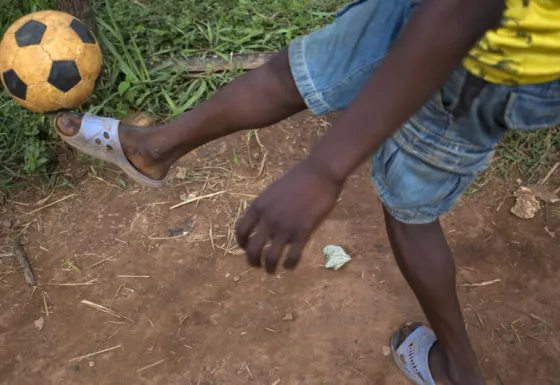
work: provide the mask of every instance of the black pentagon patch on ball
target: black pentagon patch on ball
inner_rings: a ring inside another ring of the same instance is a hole
[[[81,22],[76,19],[75,19],[71,22],[70,26],[76,33],[82,41],[83,43],[88,44],[95,44],[96,42],[94,37],[90,29]]]
[[[77,66],[74,61],[54,61],[52,65],[48,80],[49,83],[61,91],[67,92],[80,83],[81,77]]]
[[[19,47],[25,47],[27,46],[36,45],[40,43],[47,28],[47,26],[41,22],[33,20],[30,20],[17,30],[15,34],[15,38],[17,43]]]
[[[10,70],[3,73],[3,79],[7,89],[9,93],[18,98],[24,100],[26,99],[27,86],[18,76],[14,70]]]

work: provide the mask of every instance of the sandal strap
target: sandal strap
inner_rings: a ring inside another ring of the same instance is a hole
[[[125,155],[120,142],[119,133],[119,120],[97,116],[89,114],[85,114],[82,119],[79,132],[73,136],[67,136],[57,131],[62,139],[73,147],[82,152],[101,160],[106,161],[115,165],[122,169],[129,177],[142,186],[153,188],[161,188],[169,178],[169,174],[163,180],[155,180],[145,175],[135,168]]]
[[[429,328],[425,326],[420,326],[410,334],[400,346],[395,351],[395,343],[396,345],[399,332],[393,338],[391,342],[391,347],[395,362],[401,371],[412,381],[417,385],[436,385],[429,367],[429,354],[432,347],[437,340],[435,333]]]

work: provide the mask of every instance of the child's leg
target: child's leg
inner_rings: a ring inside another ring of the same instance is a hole
[[[509,90],[483,83],[462,69],[457,69],[445,85],[391,138],[374,155],[373,177],[378,194],[384,205],[386,225],[395,258],[405,278],[417,297],[437,340],[433,347],[424,328],[412,334],[419,325],[404,328],[392,343],[393,348],[401,353],[420,346],[420,352],[409,353],[406,369],[417,366],[427,352],[432,375],[437,384],[462,385],[484,385],[484,381],[466,331],[455,287],[455,266],[453,258],[439,222],[439,217],[448,212],[456,205],[465,190],[489,164],[496,145],[507,129],[502,123],[508,100]]]
[[[240,130],[262,128],[275,123],[305,109],[306,106],[294,82],[289,63],[288,50],[279,53],[268,63],[238,78],[221,89],[210,99],[173,122],[152,128],[138,128],[121,124],[119,128],[119,137],[125,154],[131,163],[140,171],[151,178],[160,179],[165,176],[169,168],[177,159],[201,145]],[[69,136],[76,134],[80,126],[81,116],[68,114],[61,117],[57,123],[59,130]]]
[[[478,366],[476,356],[469,341],[455,288],[455,263],[439,222],[416,225],[399,222],[385,211],[386,227],[394,255],[403,275],[414,292],[432,328],[436,333],[438,341],[430,351],[430,368],[435,380],[447,385],[483,385],[484,381]],[[415,329],[414,325],[401,333],[401,343]]]
[[[152,128],[139,128],[123,125],[119,125],[119,138],[126,157],[140,172],[153,179],[163,179],[174,162],[193,149],[210,141],[241,130],[266,127],[307,108],[317,115],[341,110],[349,105],[385,55],[405,23],[413,5],[418,0],[396,0],[389,2],[370,0],[353,2],[341,12],[334,23],[296,40],[269,63],[242,76],[220,90],[207,101],[171,123]],[[80,129],[81,115],[65,114],[56,121],[60,135],[75,136]]]

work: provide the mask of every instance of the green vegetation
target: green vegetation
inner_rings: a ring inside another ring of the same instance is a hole
[[[114,0],[94,0],[99,28],[99,37],[104,49],[105,69],[104,77],[89,105],[84,108],[93,113],[121,118],[134,108],[155,114],[167,119],[176,116],[195,106],[236,75],[236,71],[225,73],[212,73],[210,69],[205,77],[189,77],[187,70],[169,64],[169,58],[186,58],[207,53],[217,54],[227,58],[232,53],[274,51],[286,45],[294,38],[330,22],[334,17],[335,10],[347,2],[346,0],[210,0],[206,1],[186,0],[136,0],[132,1]],[[49,118],[30,113],[16,106],[3,91],[0,98],[0,189],[6,189],[17,181],[39,174],[52,175],[57,165],[54,161],[58,141],[51,131]],[[500,148],[501,161],[495,163],[505,177],[512,162],[527,178],[537,175],[540,167],[546,165],[560,146],[560,131],[528,134],[512,133]],[[21,15],[38,10],[54,8],[54,0],[6,0],[0,3],[0,34]]]
[[[50,144],[50,136],[46,117],[30,113],[18,106],[2,91],[0,95],[0,190],[5,190],[26,176],[33,175],[46,171],[48,161],[52,159],[53,150]],[[27,13],[48,8],[51,2],[47,0],[6,0],[0,3],[0,37],[12,22]]]
[[[98,9],[98,21],[100,25],[100,38],[106,53],[106,65],[109,73],[93,101],[92,112],[114,115],[126,114],[131,107],[170,117],[181,114],[212,94],[219,87],[232,78],[235,73],[209,74],[205,78],[191,79],[185,68],[177,68],[169,63],[169,58],[182,58],[209,53],[217,54],[227,59],[231,53],[274,51],[286,45],[296,36],[309,31],[326,23],[334,16],[333,12],[340,6],[342,0],[303,0],[281,0],[262,2],[251,0],[214,0],[202,2],[193,0],[177,2],[154,0],[142,3],[110,0]]]
[[[225,59],[232,53],[269,51],[279,49],[297,36],[329,22],[344,0],[278,0],[263,2],[251,0],[211,0],[203,2],[192,0],[179,1],[151,0],[126,1],[118,0],[94,1],[99,29],[99,37],[103,46],[105,71],[102,81],[86,109],[92,113],[121,118],[132,109],[153,113],[166,118],[174,117],[193,107],[235,76],[237,72],[208,74],[202,78],[189,78],[187,70],[176,68],[169,63],[169,58],[181,58],[208,53],[221,55]],[[16,181],[42,173],[47,176],[57,167],[54,156],[58,141],[51,131],[50,119],[24,110],[11,101],[3,91],[0,95],[0,189],[5,189]],[[54,8],[55,0],[6,0],[0,4],[0,34],[19,17],[34,11]]]
[[[509,132],[498,148],[498,160],[495,164],[495,168],[499,170],[501,178],[508,179],[511,174],[517,171],[524,180],[526,184],[536,183],[545,174],[549,171],[554,161],[558,161],[560,154],[560,128],[553,130],[526,133],[516,132]]]

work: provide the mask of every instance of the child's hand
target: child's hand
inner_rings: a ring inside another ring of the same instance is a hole
[[[261,267],[263,256],[267,273],[274,273],[284,250],[288,250],[284,266],[289,269],[295,268],[301,256],[303,250],[312,233],[320,223],[330,212],[334,206],[342,188],[342,183],[334,180],[322,173],[309,161],[303,161],[279,180],[274,183],[261,194],[238,224],[236,233],[239,245],[246,251],[249,263],[253,266]],[[268,242],[270,247],[265,248]]]

